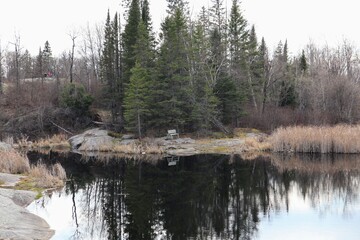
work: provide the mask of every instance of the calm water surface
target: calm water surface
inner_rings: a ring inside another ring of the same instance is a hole
[[[60,162],[65,168],[70,179],[64,188],[31,204],[27,209],[44,218],[56,232],[52,239],[175,239],[353,239],[360,239],[360,157],[353,155],[339,157],[333,156],[275,156],[250,160],[244,160],[239,156],[205,155],[155,160],[131,160],[123,158],[85,159],[78,155],[63,155],[53,154],[40,157],[50,163]],[[39,159],[39,154],[29,153],[30,159]]]

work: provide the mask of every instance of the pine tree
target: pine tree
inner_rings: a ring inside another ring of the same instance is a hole
[[[116,92],[115,58],[115,46],[114,33],[112,24],[110,18],[110,13],[108,10],[107,16],[106,23],[105,23],[103,48],[100,62],[101,68],[101,79],[105,85],[105,89],[104,93],[105,101],[110,109],[112,116],[112,121],[115,122],[116,114],[116,96],[117,90]]]
[[[167,11],[169,14],[173,14],[178,10],[182,12],[183,14],[187,15],[189,10],[188,9],[188,1],[182,0],[167,0],[168,4],[168,8]]]
[[[43,78],[44,71],[43,66],[43,56],[42,51],[40,46],[39,51],[39,52],[36,58],[35,72],[35,76],[38,78],[44,79]]]
[[[127,90],[125,94],[124,103],[125,111],[124,115],[129,130],[136,130],[140,139],[144,129],[144,120],[151,112],[151,105],[152,99],[148,96],[151,96],[150,92],[151,90],[150,77],[147,71],[137,62],[135,66],[131,71],[131,76],[130,81],[127,87]]]
[[[125,26],[124,31],[122,35],[123,57],[122,61],[124,65],[123,74],[123,80],[125,84],[129,81],[131,73],[130,70],[135,66],[134,51],[134,45],[137,41],[138,35],[138,29],[141,18],[141,13],[140,9],[139,0],[132,0],[130,6],[126,25]]]
[[[118,13],[116,13],[112,22],[112,31],[113,41],[114,57],[113,61],[114,71],[114,84],[113,82],[114,87],[113,91],[114,93],[113,95],[115,99],[114,100],[113,108],[115,109],[114,112],[116,112],[117,117],[118,117],[117,121],[120,125],[120,128],[122,128],[124,123],[124,119],[122,106],[124,97],[124,87],[122,75],[121,55],[120,32],[120,27]]]
[[[213,77],[213,84],[216,84],[224,73],[226,68],[227,48],[227,26],[225,18],[225,9],[223,5],[223,0],[212,0],[213,6],[209,10],[209,14],[210,24],[209,28],[210,44],[210,55],[208,60],[209,62],[209,66],[211,73]]]
[[[189,71],[187,43],[189,38],[187,30],[186,17],[182,9],[178,7],[168,16],[162,24],[162,31],[163,41],[161,46],[158,64],[159,78],[157,86],[159,99],[156,101],[159,103],[156,112],[156,120],[158,125],[163,127],[182,128],[189,121],[189,117],[187,113],[191,112],[190,108],[191,106],[188,101],[189,91]]]
[[[230,96],[234,101],[236,97],[236,102],[231,103],[231,108],[233,112],[233,119],[232,123],[236,126],[238,125],[239,119],[242,113],[241,108],[249,88],[252,97],[253,95],[252,83],[248,53],[248,49],[249,33],[247,29],[247,22],[241,13],[239,5],[237,0],[233,0],[230,16],[228,37],[230,57],[229,58],[230,63],[229,66],[229,75],[230,79],[226,81],[232,81],[236,88],[236,94],[229,94],[222,96]],[[227,83],[218,86],[225,86],[225,88],[233,84]],[[222,100],[226,102],[224,103],[229,103],[229,100]]]
[[[302,49],[302,54],[301,54],[299,66],[302,74],[306,73],[307,69],[308,69],[307,60],[305,55],[305,51],[303,50]]]
[[[260,72],[260,78],[262,91],[261,92],[261,114],[265,114],[266,104],[268,100],[268,99],[270,87],[272,84],[270,74],[270,63],[268,51],[264,37],[263,36],[259,49],[259,58],[258,60],[261,71]]]
[[[279,102],[279,106],[285,106],[294,105],[295,103],[296,98],[295,89],[295,77],[290,66],[290,64],[288,58],[288,47],[287,40],[286,40],[282,50],[282,53],[278,57],[280,62],[281,68],[278,70],[282,71],[282,75],[280,83],[280,91]]]
[[[261,73],[263,70],[262,68],[263,66],[260,60],[259,62],[260,57],[259,55],[257,38],[255,29],[254,25],[253,25],[250,31],[249,38],[247,45],[246,60],[245,67],[246,65],[247,76],[249,87],[249,97],[251,97],[255,110],[258,110],[257,96],[258,96],[260,91]]]
[[[189,89],[190,93],[190,100],[193,107],[191,117],[195,129],[206,132],[210,129],[213,119],[218,117],[218,107],[219,101],[214,92],[215,83],[211,79],[211,74],[209,74],[206,62],[203,60],[208,58],[209,40],[206,33],[207,25],[206,21],[203,19],[199,19],[197,23],[192,27],[191,46],[192,57],[190,87]],[[204,18],[204,13],[202,13],[202,14]]]
[[[235,68],[242,67],[238,65],[243,65],[246,58],[247,50],[247,46],[249,35],[247,28],[247,22],[240,12],[240,8],[237,0],[233,0],[233,3],[231,9],[229,24],[229,34],[230,56],[231,68]]]
[[[44,48],[42,52],[43,58],[42,56],[43,64],[43,68],[44,74],[49,77],[51,76],[53,71],[52,66],[52,51],[50,45],[48,41],[46,41],[44,45]]]

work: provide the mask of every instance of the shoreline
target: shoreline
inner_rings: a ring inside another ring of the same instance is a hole
[[[12,174],[0,173],[0,181],[4,184],[1,184],[0,189],[0,239],[27,240],[37,239],[42,240],[48,240],[54,235],[55,231],[51,229],[49,225],[45,220],[26,209],[26,207],[34,201],[37,194],[33,191],[17,190],[12,188],[19,182],[22,177],[18,175]]]

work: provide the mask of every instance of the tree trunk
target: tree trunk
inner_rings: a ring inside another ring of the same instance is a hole
[[[138,130],[139,138],[140,140],[142,136],[141,135],[141,121],[139,112],[137,112],[137,119],[138,125],[137,123],[138,126]]]

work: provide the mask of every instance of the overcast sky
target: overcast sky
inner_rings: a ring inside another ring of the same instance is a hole
[[[360,17],[356,0],[344,0],[340,1],[328,0],[241,0],[241,7],[245,16],[250,24],[255,24],[259,38],[264,36],[269,48],[273,49],[280,40],[288,40],[290,51],[295,55],[311,40],[321,45],[327,43],[332,46],[337,44],[346,38],[360,47],[360,31],[358,26],[360,22]],[[17,33],[21,38],[21,43],[24,49],[29,49],[32,54],[36,54],[39,48],[43,46],[45,41],[49,41],[55,54],[70,49],[71,41],[67,34],[75,29],[104,21],[108,7],[112,13],[121,9],[119,0],[12,0],[3,0],[1,4],[0,23],[0,38],[3,46],[13,47],[7,43],[14,40],[14,34]],[[149,0],[155,29],[159,27],[160,23],[166,14],[166,0]],[[202,5],[211,6],[211,0],[189,0],[194,18]],[[223,0],[230,7],[233,0]]]

